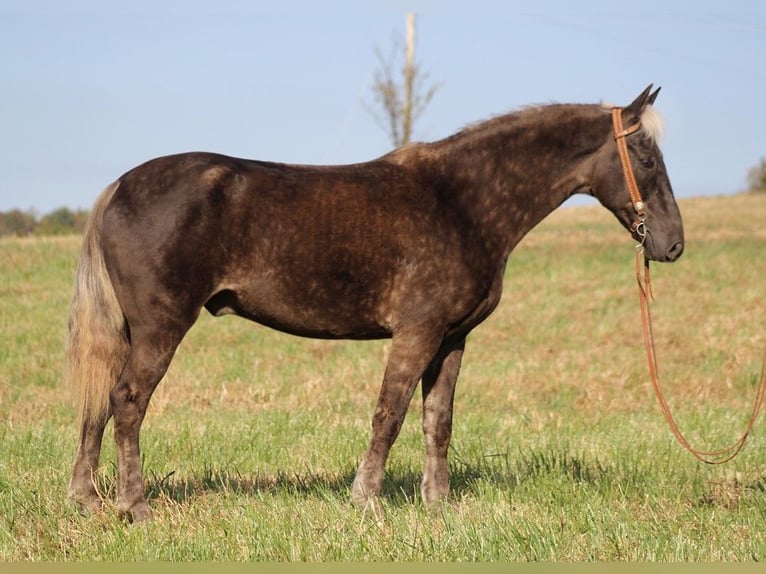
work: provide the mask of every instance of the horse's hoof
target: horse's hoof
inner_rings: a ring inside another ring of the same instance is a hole
[[[135,504],[131,507],[129,509],[120,511],[120,516],[133,524],[150,521],[153,517],[152,511],[147,502],[142,501]]]
[[[385,517],[380,498],[377,494],[368,494],[359,488],[353,488],[351,498],[353,503],[362,510],[365,515],[371,515],[376,519],[381,520]]]
[[[71,490],[67,497],[69,501],[77,510],[82,515],[86,515],[98,513],[103,510],[103,502],[98,495],[94,494],[88,495],[79,495]]]
[[[432,515],[438,515],[447,510],[453,510],[457,508],[455,501],[449,496],[441,497],[429,501],[423,500],[423,505],[427,512]]]
[[[385,513],[379,496],[368,497],[364,502],[357,500],[352,501],[362,510],[364,516],[370,516],[375,520],[382,521],[385,517]]]
[[[443,503],[449,500],[449,487],[446,479],[437,485],[430,481],[426,481],[424,480],[421,486],[421,498],[425,507],[430,508],[437,508],[441,507]]]

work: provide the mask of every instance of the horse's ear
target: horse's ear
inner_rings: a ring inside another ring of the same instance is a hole
[[[654,104],[661,89],[659,86],[656,90],[649,95],[648,100],[649,105],[654,105]]]
[[[654,102],[659,92],[659,88],[654,92],[651,91],[653,86],[651,83],[631,104],[624,108],[622,113],[624,126],[629,126],[640,121],[641,116],[646,107]]]

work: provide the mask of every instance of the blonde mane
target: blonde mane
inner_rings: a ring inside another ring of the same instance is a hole
[[[642,128],[646,135],[658,143],[664,132],[664,120],[658,111],[652,106],[647,106],[642,114],[641,119]]]

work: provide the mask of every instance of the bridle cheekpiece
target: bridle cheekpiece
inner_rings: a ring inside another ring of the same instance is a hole
[[[645,219],[646,221],[645,205],[640,193],[630,161],[626,138],[627,136],[636,132],[641,128],[641,123],[638,121],[627,128],[623,128],[622,115],[622,108],[615,106],[612,110],[612,115],[614,131],[614,138],[616,143],[625,181],[631,200],[636,217],[631,226],[631,231],[636,234],[643,246],[646,236]]]

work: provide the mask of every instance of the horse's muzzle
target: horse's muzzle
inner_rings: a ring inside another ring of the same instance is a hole
[[[673,262],[680,258],[684,250],[685,245],[683,241],[676,241],[668,248],[665,254],[665,261],[669,262]]]
[[[659,238],[651,232],[651,229],[647,229],[646,234],[642,242],[644,254],[649,261],[656,261],[659,263],[671,263],[678,260],[684,252],[685,243],[682,234],[680,239],[670,239]]]
[[[658,262],[674,262],[680,258],[684,250],[685,244],[683,240],[678,240],[670,244],[670,246],[663,250],[663,246],[654,241],[650,233],[648,234],[644,243],[644,252],[647,259]]]

